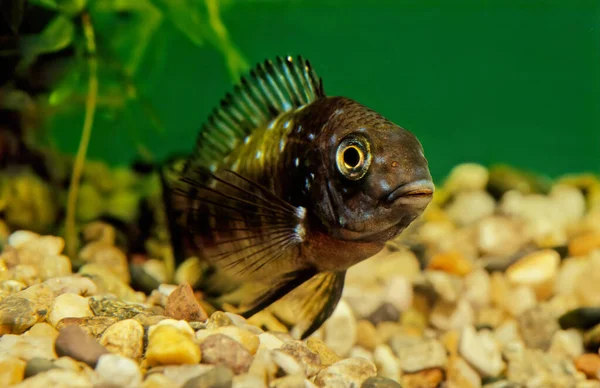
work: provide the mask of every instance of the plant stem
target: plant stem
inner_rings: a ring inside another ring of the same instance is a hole
[[[88,92],[86,102],[85,115],[81,137],[74,163],[70,185],[68,193],[65,226],[66,252],[69,257],[74,261],[76,252],[78,236],[76,228],[76,217],[77,201],[79,189],[79,184],[85,163],[86,155],[92,130],[93,123],[96,107],[98,89],[97,70],[96,47],[94,30],[88,13],[84,12],[81,17],[86,45],[86,52],[89,70]]]

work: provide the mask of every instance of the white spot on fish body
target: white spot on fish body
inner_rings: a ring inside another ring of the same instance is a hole
[[[279,145],[279,151],[282,152],[283,152],[283,151],[285,147],[285,143],[284,139],[281,139]]]
[[[246,136],[244,139],[244,144],[248,144],[250,140],[251,136]]]
[[[389,184],[386,180],[382,179],[379,183],[380,187],[385,191],[388,191],[390,189],[390,185]]]
[[[294,163],[297,168],[299,165],[299,158],[295,158],[295,159]]]
[[[308,139],[312,141],[313,139],[314,141],[315,135],[313,133],[309,133],[308,135]]]
[[[260,159],[262,156],[262,152],[263,151],[260,150],[256,151],[255,157],[256,159]]]
[[[283,126],[286,130],[290,125],[290,120],[288,120],[284,122]]]

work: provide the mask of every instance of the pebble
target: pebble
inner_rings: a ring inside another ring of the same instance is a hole
[[[174,291],[169,294],[165,308],[165,315],[177,319],[182,319],[188,321],[204,321],[208,319],[207,313],[204,310],[199,304],[189,283],[184,283],[186,284],[179,285]]]
[[[346,356],[355,344],[357,335],[357,324],[353,313],[348,304],[343,300],[341,300],[336,307],[336,308],[330,318],[325,322],[323,326],[325,334],[324,339],[325,344],[338,355],[342,357]]]
[[[220,366],[218,366],[199,376],[193,378],[189,380],[184,384],[183,384],[182,388],[228,388],[232,387],[233,375],[232,371],[227,368]]]
[[[8,296],[4,298],[0,304],[0,327],[6,328],[9,333],[18,334],[22,333],[38,322],[44,321],[47,316],[54,299],[54,293],[46,286],[42,284],[38,284]]]
[[[446,331],[454,329],[458,329],[473,324],[475,317],[473,309],[470,304],[466,299],[462,298],[455,304],[442,301],[438,301],[435,305],[432,311],[429,319],[431,324],[437,328]]]
[[[274,362],[284,374],[289,375],[300,375],[304,377],[304,369],[302,365],[293,357],[289,354],[280,350],[279,348],[275,350],[271,351],[271,358]]]
[[[441,300],[451,303],[455,303],[457,301],[462,289],[462,282],[460,278],[454,275],[441,271],[427,270],[425,273],[425,277],[430,284],[432,285],[433,289]]]
[[[378,333],[376,328],[370,321],[366,320],[359,320],[357,323],[357,333],[356,344],[366,349],[373,351],[380,342]]]
[[[509,257],[519,251],[526,242],[526,236],[523,231],[523,224],[516,219],[501,215],[495,215],[490,217],[487,217],[479,222],[476,227],[477,232],[476,239],[477,246],[484,256],[492,256]]]
[[[462,163],[452,168],[448,176],[444,182],[444,188],[450,193],[455,193],[465,191],[471,191],[484,190],[488,182],[489,174],[487,168],[479,164],[473,163]]]
[[[322,368],[320,356],[315,352],[309,348],[301,341],[294,340],[292,341],[286,341],[282,347],[279,350],[292,356],[298,363],[304,367],[303,373],[306,377],[310,378],[317,374]]]
[[[57,368],[58,369],[52,369],[29,378],[20,383],[13,386],[15,388],[40,388],[57,387],[80,388],[88,388],[94,385],[86,375],[76,372]]]
[[[589,329],[595,326],[600,323],[600,308],[594,307],[580,307],[573,310],[571,310],[559,317],[558,321],[560,325],[563,329],[573,328],[584,329]]]
[[[58,296],[54,301],[52,308],[48,317],[48,322],[56,327],[57,323],[64,318],[74,318],[89,317],[93,316],[93,313],[89,307],[88,299],[73,293],[66,293]]]
[[[568,330],[560,330],[554,333],[550,347],[549,353],[568,358],[574,358],[579,356],[584,352],[583,337],[581,333],[575,329],[570,329]]]
[[[463,192],[456,195],[452,202],[445,209],[448,217],[456,224],[462,226],[470,225],[486,217],[490,216],[494,213],[496,206],[496,202],[492,196],[486,192],[481,190],[476,191]]]
[[[367,360],[359,358],[349,358],[337,362],[320,371],[313,382],[319,387],[354,386],[360,387],[364,381],[371,377],[376,376],[377,372],[375,365]]]
[[[102,316],[115,317],[121,320],[132,318],[139,314],[150,315],[154,315],[151,310],[143,306],[137,304],[124,302],[101,296],[97,297],[91,297],[89,301],[90,308],[91,308],[95,316]]]
[[[329,366],[339,361],[340,357],[321,340],[317,338],[310,337],[306,342],[308,348],[320,356],[321,365],[325,367]]]
[[[159,325],[149,334],[148,345],[146,352],[146,361],[149,365],[190,364],[196,364],[200,361],[201,355],[200,347],[194,342],[192,338],[188,333],[170,325]]]
[[[490,304],[491,296],[491,280],[488,272],[482,269],[477,269],[467,275],[464,280],[464,298],[476,309],[482,309]]]
[[[283,345],[283,341],[278,338],[272,334],[270,333],[266,333],[266,332],[258,335],[259,341],[260,342],[259,347],[263,347],[268,349],[271,350],[279,348]]]
[[[574,257],[579,256],[584,256],[588,254],[592,251],[600,248],[600,232],[591,232],[578,236],[574,237],[569,243],[568,247],[569,255]]]
[[[554,280],[557,275],[560,261],[560,256],[555,250],[549,249],[543,250],[531,253],[525,256],[510,266],[506,271],[506,276],[509,282],[515,285],[523,285],[531,287],[535,290],[538,300],[543,300],[548,298],[553,292]]]
[[[110,386],[135,387],[141,384],[142,378],[141,372],[136,362],[128,358],[115,354],[104,354],[99,359],[95,368],[95,371],[103,384],[106,384]]]
[[[25,376],[26,362],[22,360],[15,357],[3,356],[0,360],[0,386],[4,387],[8,387],[14,384],[21,382]]]
[[[99,342],[104,346],[112,353],[116,353],[124,357],[127,357],[136,360],[140,360],[142,356],[143,344],[144,330],[141,324],[135,320],[131,319],[127,319],[113,324],[104,331],[101,336]]]
[[[56,359],[56,354],[54,350],[54,337],[46,336],[31,336],[6,334],[0,337],[0,354],[4,356],[9,356],[19,358],[27,361],[35,357],[50,359]]]
[[[99,294],[112,294],[121,300],[128,302],[136,302],[140,301],[140,296],[126,283],[107,268],[98,264],[92,263],[90,264],[86,264],[79,269],[78,274],[90,277],[97,287]]]
[[[432,388],[440,386],[440,385],[444,379],[444,371],[439,368],[434,368],[412,373],[407,373],[403,375],[401,380],[403,388]]]
[[[453,388],[479,388],[482,386],[480,375],[463,359],[459,357],[453,357],[449,360],[447,373],[448,387]]]
[[[249,374],[234,376],[232,380],[232,388],[265,388],[267,387],[264,380],[257,377]]]
[[[60,295],[66,293],[72,293],[84,296],[96,295],[97,291],[97,288],[94,282],[90,278],[78,275],[58,277],[46,280],[43,284],[49,287],[53,291],[55,295]]]
[[[593,353],[587,353],[579,356],[574,360],[574,364],[577,369],[585,374],[588,378],[595,379],[600,378],[599,371],[600,373],[600,355]]]
[[[403,372],[412,373],[431,368],[445,368],[447,360],[446,350],[441,342],[433,339],[427,339],[403,346],[396,346],[392,348],[397,354],[400,366]]]
[[[200,346],[202,357],[202,362],[206,364],[221,365],[225,366],[232,370],[235,375],[246,373],[248,370],[252,361],[252,355],[240,344],[226,335],[220,334],[214,334],[204,339]]]
[[[526,345],[531,348],[535,348],[544,350],[548,350],[551,344],[552,337],[560,328],[555,317],[548,305],[543,305],[538,305],[526,311],[521,315],[518,318],[519,327]]]
[[[371,377],[365,380],[361,386],[361,388],[402,388],[400,384],[396,380],[388,378],[381,376],[374,376],[376,377]]]
[[[25,372],[24,374],[25,378],[33,376],[39,373],[41,373],[57,367],[52,360],[47,359],[43,358],[31,358],[27,363],[25,367]]]
[[[374,358],[374,362],[377,368],[378,375],[397,381],[399,380],[401,373],[399,362],[396,358],[393,352],[389,346],[385,344],[379,344],[375,349],[373,353]]]
[[[239,328],[235,326],[221,326],[214,329],[199,330],[196,334],[196,339],[200,344],[206,338],[214,334],[223,334],[235,340],[245,347],[251,354],[255,354],[259,346],[260,342],[259,337],[255,334],[247,330]]]
[[[127,257],[120,249],[113,245],[105,243],[101,241],[95,241],[89,243],[82,248],[79,253],[79,258],[86,263],[94,263],[107,269],[124,283],[128,284],[131,281],[128,268]]]
[[[91,316],[92,317],[74,318],[64,318],[59,321],[55,326],[57,330],[61,330],[63,328],[71,325],[75,325],[80,327],[89,334],[94,337],[99,337],[107,328],[116,323],[118,319],[113,317]]]
[[[459,251],[451,251],[447,252],[441,252],[433,255],[430,260],[426,268],[433,271],[442,271],[453,275],[464,276],[470,273],[473,269],[473,263],[469,260]]]
[[[189,380],[195,377],[202,375],[215,368],[213,365],[191,364],[187,365],[171,365],[152,368],[147,373],[148,376],[157,375],[163,376],[173,382],[175,386],[181,386]]]
[[[79,327],[72,325],[61,329],[55,343],[56,353],[59,356],[67,356],[79,361],[83,362],[91,367],[95,367],[100,356],[109,352],[105,347],[100,344],[92,337]]]
[[[278,366],[273,362],[272,355],[272,351],[264,348],[260,348],[256,353],[249,369],[249,374],[255,376],[259,378],[263,381],[268,381],[274,378],[278,370]]]
[[[379,307],[372,312],[366,319],[370,321],[372,324],[377,325],[382,322],[397,322],[400,318],[400,312],[393,304],[389,303],[382,303]],[[412,298],[412,290],[411,292],[411,300]]]
[[[458,352],[466,361],[484,377],[492,376],[498,376],[505,367],[500,350],[497,345],[490,331],[481,331],[477,332],[472,326],[463,328],[460,338]]]

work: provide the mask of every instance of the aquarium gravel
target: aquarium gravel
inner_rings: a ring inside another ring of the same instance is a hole
[[[65,241],[60,237],[0,226],[0,236],[4,241],[0,262],[0,387],[375,387],[582,387],[600,387],[600,180],[595,176],[582,174],[564,177],[548,182],[507,167],[487,168],[472,163],[456,166],[446,181],[437,187],[433,201],[419,220],[376,256],[354,266],[348,272],[341,302],[326,323],[305,341],[296,340],[266,309],[247,320],[238,315],[212,309],[185,280],[189,266],[181,265],[169,285],[167,264],[157,257],[133,257],[117,245],[115,227],[106,222],[92,222],[83,229],[84,243],[73,261],[63,253]],[[159,285],[146,293],[134,289],[131,285],[143,283]]]

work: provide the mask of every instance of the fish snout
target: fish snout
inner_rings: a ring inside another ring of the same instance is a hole
[[[406,183],[400,185],[389,194],[386,196],[385,201],[389,204],[402,204],[421,209],[426,207],[432,199],[435,188],[433,182],[430,178],[425,178],[423,179],[419,179]]]

